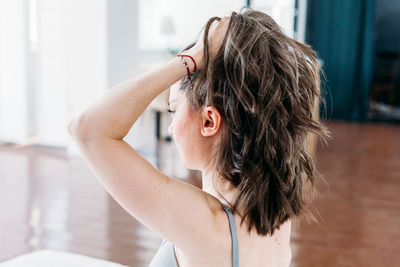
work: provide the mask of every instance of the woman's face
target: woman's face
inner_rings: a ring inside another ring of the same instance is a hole
[[[222,119],[220,114],[216,108],[212,106],[203,107],[199,112],[195,112],[191,107],[183,91],[179,89],[180,81],[171,86],[169,100],[170,109],[174,113],[171,113],[172,121],[168,129],[169,134],[173,137],[175,143],[180,154],[181,161],[183,166],[189,169],[203,171],[209,164],[214,153],[220,142]]]
[[[191,109],[187,100],[182,90],[179,89],[180,81],[179,81],[170,87],[169,108],[172,112],[170,115],[172,116],[172,121],[168,129],[169,134],[173,137],[175,143],[181,159],[182,165],[187,168],[200,170],[201,168],[202,155],[200,147],[202,142],[202,137],[200,133],[200,120],[198,115]]]

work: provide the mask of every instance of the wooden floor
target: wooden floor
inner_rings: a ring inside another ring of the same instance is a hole
[[[0,147],[0,262],[31,251],[45,248],[72,252],[108,260],[135,267],[147,266],[163,239],[153,233],[127,214],[104,190],[82,160],[76,157],[68,157],[63,150],[34,146],[16,149],[9,145]],[[291,247],[293,256],[291,266],[400,266],[400,126],[385,124],[354,124],[338,122],[332,122],[328,124],[334,138],[327,147],[318,147],[318,157],[317,161],[319,170],[329,183],[329,187],[318,181],[320,194],[318,199],[314,201],[313,211],[320,222],[318,224],[301,220],[292,227]],[[157,145],[155,153],[143,154],[151,162],[167,174],[201,187],[199,173],[182,169],[173,143],[163,142]]]

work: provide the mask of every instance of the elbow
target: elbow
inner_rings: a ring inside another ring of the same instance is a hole
[[[68,123],[67,128],[67,129],[69,136],[73,138],[74,139],[76,139],[80,136],[79,129],[80,128],[77,124],[75,120],[72,120]]]
[[[74,139],[78,139],[81,140],[86,138],[84,137],[88,135],[86,134],[85,133],[85,128],[87,128],[83,126],[82,117],[83,116],[79,116],[72,119],[71,119],[67,125],[67,130],[69,135]]]
[[[88,118],[85,114],[82,114],[73,119],[68,123],[67,128],[69,134],[73,140],[76,140],[80,142],[85,142],[85,143],[90,141],[97,140],[103,137],[99,131],[93,125],[93,124]]]

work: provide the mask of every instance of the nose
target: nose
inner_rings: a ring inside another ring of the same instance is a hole
[[[168,128],[168,131],[169,135],[173,136],[172,127],[172,126],[171,124]]]

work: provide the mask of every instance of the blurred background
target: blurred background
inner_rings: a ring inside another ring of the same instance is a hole
[[[208,18],[215,16],[226,16],[246,5],[271,15],[289,36],[312,46],[317,52],[326,77],[323,87],[327,105],[321,108],[321,117],[332,133],[333,140],[326,146],[318,144],[316,162],[319,170],[329,183],[329,187],[319,181],[320,193],[312,209],[321,223],[312,223],[301,220],[292,226],[291,246],[293,256],[291,266],[393,266],[400,263],[400,32],[400,0],[346,0],[326,1],[310,0],[250,1],[236,0],[202,1],[184,0],[0,0],[0,263],[25,254],[46,249],[73,253],[130,266],[147,266],[158,248],[162,239],[129,215],[111,198],[86,165],[68,135],[66,127],[70,119],[115,85],[173,57],[180,49],[195,40]],[[201,187],[200,173],[182,168],[176,149],[167,132],[170,119],[166,111],[169,91],[165,90],[148,108],[133,126],[125,140],[164,173]]]

